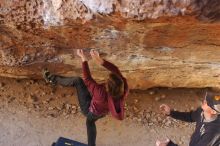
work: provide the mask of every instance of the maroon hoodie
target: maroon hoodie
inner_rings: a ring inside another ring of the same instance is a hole
[[[92,78],[87,60],[82,63],[83,74],[83,78],[86,85],[92,96],[92,100],[90,106],[89,111],[95,114],[96,115],[105,115],[110,111],[113,117],[114,117],[119,120],[123,120],[124,118],[124,102],[125,98],[128,94],[129,91],[127,82],[125,78],[122,75],[118,68],[113,64],[105,60],[104,59],[104,63],[101,65],[110,71],[118,75],[123,79],[124,83],[124,95],[121,99],[116,102],[113,99],[108,93],[106,90],[105,84],[99,84]],[[117,112],[116,110],[117,108]]]

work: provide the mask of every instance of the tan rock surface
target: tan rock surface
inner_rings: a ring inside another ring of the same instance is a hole
[[[58,0],[15,0],[11,1],[5,0],[0,0],[0,22],[13,24],[21,27],[23,25],[30,25],[34,27],[39,24],[50,25],[62,25],[71,20],[80,19],[84,21],[90,20],[100,14],[104,16],[111,14],[119,13],[121,17],[127,18],[131,18],[136,20],[153,19],[165,16],[172,16],[191,15],[202,16],[209,19],[214,20],[219,20],[218,12],[220,3],[218,0],[178,0],[118,0]]]
[[[22,78],[27,77],[39,78],[41,74],[41,70],[46,67],[55,73],[69,76],[74,75],[81,75],[81,64],[74,51],[79,48],[94,48],[99,49],[103,57],[118,65],[122,72],[128,79],[131,88],[135,88],[144,89],[155,86],[176,87],[220,87],[220,57],[219,59],[220,51],[220,26],[218,23],[214,24],[210,24],[198,22],[192,18],[160,19],[162,20],[137,22],[131,21],[123,21],[114,17],[110,17],[107,19],[100,19],[97,21],[91,21],[84,24],[78,23],[74,23],[61,27],[53,27],[46,29],[39,28],[33,29],[17,29],[1,25],[0,38],[1,42],[0,55],[0,72],[1,76],[18,77]],[[91,69],[95,79],[103,80],[107,72],[102,68],[96,65],[91,60]]]

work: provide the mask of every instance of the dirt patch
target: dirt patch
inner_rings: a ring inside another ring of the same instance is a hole
[[[65,88],[60,86],[54,87],[47,84],[41,80],[20,80],[4,78],[0,78],[0,145],[15,146],[49,146],[60,136],[62,136],[77,140],[86,143],[86,138],[85,119],[81,113],[76,96],[75,89],[71,88]],[[117,121],[110,116],[99,120],[97,123],[97,129],[98,133],[97,138],[97,146],[129,146],[133,145],[140,146],[154,146],[156,139],[161,138],[168,137],[183,146],[188,145],[191,134],[194,128],[194,124],[190,124],[171,119],[161,115],[158,109],[159,105],[163,103],[167,103],[172,107],[179,110],[184,111],[192,110],[199,106],[199,100],[204,89],[182,89],[160,88],[155,88],[144,91],[136,90],[131,92],[126,102],[126,117],[124,121]]]

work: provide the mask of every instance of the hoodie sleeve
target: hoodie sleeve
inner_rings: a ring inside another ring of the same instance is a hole
[[[124,78],[122,74],[116,65],[115,65],[108,61],[104,60],[103,65],[102,63],[103,67],[104,67],[111,72],[120,76],[122,79],[124,83],[124,94],[123,98],[120,99],[120,101],[116,102],[110,97],[109,99],[108,97],[108,103],[109,109],[113,117],[117,119],[118,120],[123,120],[124,118],[124,105],[125,101],[124,101],[128,94],[129,90],[126,78]]]
[[[124,91],[125,98],[128,94],[129,90],[126,78],[124,78],[122,74],[116,65],[115,65],[108,61],[104,60],[104,63],[101,65],[111,72],[116,74],[119,75],[122,79],[124,83],[124,89],[125,93]]]
[[[172,111],[171,110],[170,116],[175,119],[187,122],[196,122],[199,118],[201,115],[202,109],[200,108],[196,109],[198,110],[187,112]]]
[[[119,107],[120,105],[120,112],[117,112],[116,107],[115,109],[115,104],[112,98],[108,98],[108,103],[109,109],[113,117],[117,119],[118,120],[123,120],[124,118],[124,99],[120,100]]]
[[[89,66],[87,61],[85,61],[82,63],[83,77],[84,82],[91,93],[93,93],[95,89],[95,88],[97,85],[96,81],[92,78],[90,71]]]
[[[117,66],[116,66],[110,62],[105,60],[104,59],[104,63],[102,64],[105,68],[113,73],[117,74],[118,75],[123,78],[123,77],[120,71]]]

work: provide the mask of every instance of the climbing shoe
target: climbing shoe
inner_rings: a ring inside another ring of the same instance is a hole
[[[43,75],[43,77],[47,83],[49,83],[54,84],[54,80],[53,82],[52,77],[53,76],[49,71],[48,69],[43,69],[42,73]]]

